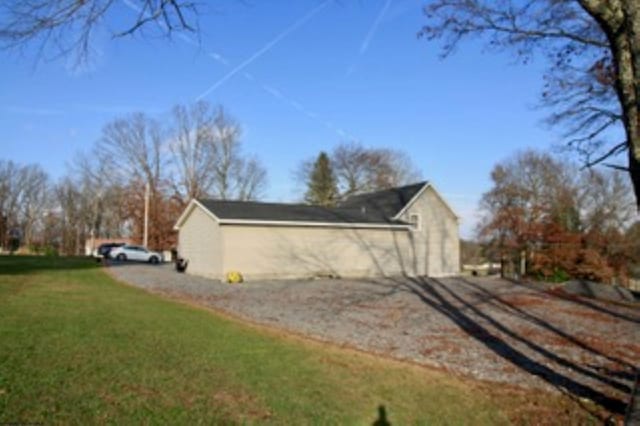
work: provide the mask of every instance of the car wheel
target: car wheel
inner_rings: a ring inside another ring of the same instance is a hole
[[[159,261],[158,257],[154,256],[151,256],[149,260],[150,263],[154,265],[159,263]]]
[[[127,260],[127,256],[123,253],[121,253],[117,255],[116,259],[120,261],[124,261]]]

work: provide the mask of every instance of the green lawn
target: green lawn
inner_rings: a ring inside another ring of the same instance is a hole
[[[0,256],[0,424],[8,422],[152,424],[175,423],[371,424],[378,419],[379,406],[384,406],[391,424],[496,424],[546,419],[584,421],[584,414],[571,401],[538,393],[516,391],[451,377],[447,374],[308,341],[222,317],[218,314],[146,293],[113,280],[88,259]]]

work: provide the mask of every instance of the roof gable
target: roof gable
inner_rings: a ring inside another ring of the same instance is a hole
[[[194,198],[189,202],[176,222],[173,228],[175,230],[179,230],[179,229],[190,215],[192,211],[196,208],[201,208],[204,212],[206,214],[210,217],[216,222],[219,222],[219,218],[216,217],[208,208],[201,204],[198,200]]]
[[[459,217],[453,209],[446,200],[445,200],[431,183],[426,183],[414,196],[394,217],[394,219],[399,219],[415,202],[427,189],[430,189],[435,196],[439,201],[452,216],[457,220],[459,220]]]
[[[428,183],[426,181],[409,185],[368,193],[360,194],[348,197],[339,207],[344,208],[357,209],[375,212],[389,218],[395,218],[398,214]]]

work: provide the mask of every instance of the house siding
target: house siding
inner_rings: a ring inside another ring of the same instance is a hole
[[[245,225],[221,225],[223,249],[224,254],[223,272],[240,271],[246,279],[299,278],[319,276],[357,277],[415,275],[414,257],[409,231],[404,229],[363,229],[320,227]]]
[[[416,255],[416,269],[419,275],[425,275],[436,277],[458,275],[460,271],[459,236],[459,227],[457,218],[432,187],[427,187],[399,218],[404,221],[409,222],[412,214],[419,214],[421,221],[420,229],[412,231],[413,237],[414,251]]]
[[[283,223],[227,223],[220,221],[196,201],[187,209],[176,226],[179,230],[179,255],[189,261],[187,273],[221,279],[230,271],[239,271],[247,280],[262,279],[306,278],[316,276],[361,277],[415,275],[436,277],[456,275],[460,272],[459,250],[458,219],[434,188],[429,185],[419,192],[399,218],[410,224],[412,215],[417,214],[420,218],[420,225],[418,229],[399,227],[374,228],[361,224],[356,225],[307,224],[299,222]]]
[[[213,278],[220,278],[222,274],[222,258],[223,256],[221,240],[221,233],[219,224],[200,207],[196,205],[185,219],[179,233],[179,243],[178,250],[181,257],[189,261],[187,271],[193,274]]]

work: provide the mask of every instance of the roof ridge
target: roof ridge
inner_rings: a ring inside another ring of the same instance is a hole
[[[197,201],[202,202],[214,202],[235,203],[240,204],[244,203],[263,204],[277,205],[294,206],[322,207],[323,206],[300,203],[281,202],[273,201],[269,201],[247,200],[230,200],[210,198],[197,198]]]
[[[348,199],[354,197],[373,195],[384,192],[400,190],[410,187],[415,186],[424,186],[430,181],[426,180],[425,181],[415,182],[415,183],[398,186],[367,192],[355,194],[346,198]]]
[[[271,204],[272,205],[300,206],[305,207],[315,207],[329,209],[339,209],[343,208],[340,203],[334,207],[330,207],[313,204],[308,204],[300,202],[284,202],[270,201],[248,200],[234,200],[210,198],[196,198],[197,201],[202,202],[214,202],[237,203]],[[352,198],[378,194],[384,192],[399,190],[414,186],[423,186],[429,182],[425,180],[409,184],[373,191],[351,195],[343,201],[346,201]]]
[[[347,197],[343,202],[349,201],[351,199],[362,198],[370,196],[374,196],[386,192],[390,192],[394,191],[398,192],[409,187],[418,186],[422,187],[430,182],[427,180],[422,181],[410,184],[383,189],[369,192],[354,194]]]

